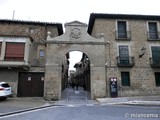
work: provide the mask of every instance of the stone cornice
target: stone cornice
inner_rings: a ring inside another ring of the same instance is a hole
[[[46,44],[74,44],[87,45],[105,45],[108,43],[106,42],[99,42],[95,41],[97,42],[91,41],[79,41],[81,42],[75,41],[46,41]]]

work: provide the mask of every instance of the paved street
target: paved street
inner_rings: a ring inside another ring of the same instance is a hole
[[[151,119],[155,120],[159,120],[160,118],[160,108],[156,107],[135,106],[125,106],[121,105],[117,106],[111,105],[107,105],[103,106],[99,105],[94,105],[96,106],[54,106],[49,108],[39,109],[28,112],[20,113],[11,115],[11,116],[0,117],[1,120],[34,120],[32,119],[37,120],[136,120],[134,119],[142,120]]]
[[[7,100],[0,101],[0,115],[4,113],[12,112],[21,110],[33,108],[43,106],[49,103],[42,98],[36,97],[38,98],[34,97],[36,98],[23,97],[25,98],[14,98],[10,97],[12,98],[7,98]]]
[[[4,101],[0,101],[0,120],[55,120],[65,120],[63,119],[72,120],[136,120],[134,119],[140,120],[144,120],[148,119],[159,120],[160,118],[160,96],[145,96],[129,97],[107,98],[97,98],[97,100],[98,101],[89,99],[88,94],[81,94],[81,90],[80,89],[78,93],[76,90],[74,94],[72,90],[68,89],[68,90],[63,92],[63,99],[59,101],[46,101],[42,98],[34,98],[29,97],[29,98],[25,97],[17,98],[8,98],[8,99]],[[84,93],[83,90],[82,93]]]

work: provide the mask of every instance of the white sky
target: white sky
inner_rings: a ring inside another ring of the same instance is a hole
[[[23,20],[39,21],[46,22],[55,22],[62,23],[64,26],[64,23],[69,22],[76,20],[83,22],[88,24],[90,13],[104,13],[133,14],[154,15],[160,15],[160,0],[0,0],[0,19],[12,19],[13,15],[13,11],[15,11],[15,14],[14,19]],[[74,58],[78,58],[77,55],[79,56],[80,55],[76,53]]]
[[[80,61],[82,57],[82,52],[78,51],[74,51],[70,52],[70,63],[69,68],[70,70],[74,70],[76,69],[72,66],[76,65],[74,64]]]
[[[70,22],[76,20],[86,23],[88,23],[90,13],[111,13],[132,14],[137,14],[156,15],[160,15],[160,0],[0,0],[0,19],[12,19],[13,14],[13,10],[15,10],[15,19],[26,20],[40,21],[51,22],[59,22],[65,24],[63,23]]]

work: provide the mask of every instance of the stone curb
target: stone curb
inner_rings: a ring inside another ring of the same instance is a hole
[[[57,105],[51,104],[53,105],[48,105],[37,107],[25,109],[15,111],[11,112],[4,113],[0,114],[0,117],[8,116],[11,115],[25,112],[36,110],[40,109],[47,108],[55,106],[64,106],[62,105]]]
[[[83,106],[88,106],[101,105],[101,106],[106,105],[135,105],[139,106],[137,105],[148,106],[156,106],[160,107],[160,101],[141,101],[137,100],[129,101],[115,102],[116,101],[112,102],[111,101],[109,102],[101,102],[97,100],[99,103],[93,104],[86,104],[84,105],[83,103]],[[82,106],[81,104],[76,105],[75,103],[75,105],[65,104],[52,104],[48,105],[45,105],[38,107],[31,108],[19,110],[11,112],[4,113],[0,114],[0,117],[3,117],[16,114],[26,112],[40,109],[53,107],[54,106],[72,106],[70,107],[77,106]]]
[[[145,101],[133,100],[135,101],[130,101],[123,104],[134,105],[138,105],[151,106],[160,106],[160,101]]]
[[[143,106],[155,106],[160,107],[160,101],[143,101],[133,100],[135,101],[131,101],[119,102],[104,102],[100,104],[103,105],[133,105],[140,106],[138,105]]]
[[[0,114],[0,118],[3,117],[16,114],[30,111],[37,110],[41,109],[48,108],[55,106],[66,106],[70,107],[81,106],[88,106],[101,105],[99,104],[73,104],[75,105],[69,104],[52,104],[50,105],[46,105],[38,107],[31,108],[19,110],[11,112],[4,113]]]

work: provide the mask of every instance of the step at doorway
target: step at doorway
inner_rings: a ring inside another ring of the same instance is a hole
[[[90,96],[90,92],[83,90],[83,88],[81,87],[79,87],[78,90],[71,88],[67,88],[63,90],[62,95],[62,100],[71,101],[86,101],[91,99]]]

